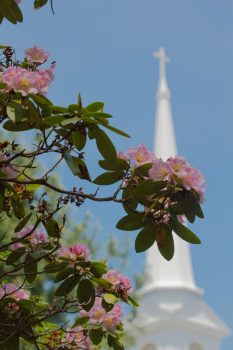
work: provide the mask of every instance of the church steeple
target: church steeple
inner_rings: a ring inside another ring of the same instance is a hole
[[[191,261],[189,245],[174,234],[175,252],[173,259],[168,262],[160,255],[156,246],[154,246],[147,252],[145,268],[145,273],[147,277],[147,281],[145,285],[145,289],[156,288],[169,288],[173,287],[180,288],[186,288],[198,291],[194,280]],[[160,76],[157,94],[157,99],[156,122],[155,131],[154,150],[156,157],[161,158],[165,160],[170,157],[174,157],[177,153],[176,143],[170,101],[171,96],[166,79],[166,64],[169,60],[165,53],[164,48],[160,48],[157,52],[154,53],[154,57],[159,58]]]
[[[189,246],[174,233],[175,253],[173,259],[168,262],[159,254],[156,244],[147,251],[145,266],[145,270],[146,280],[140,294],[141,298],[137,316],[131,322],[129,328],[129,332],[135,339],[134,350],[220,350],[221,339],[231,334],[228,328],[208,306],[202,298],[202,294],[196,286],[193,275]],[[168,60],[165,53],[165,49],[161,49],[153,55],[159,59],[160,67],[160,76],[157,94],[156,125],[154,151],[156,156],[165,159],[176,155],[176,143],[172,117],[170,100],[171,96],[166,79],[166,63]]]

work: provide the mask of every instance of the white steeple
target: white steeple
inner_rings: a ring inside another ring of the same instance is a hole
[[[230,330],[212,310],[208,306],[202,298],[202,291],[196,287],[193,275],[189,245],[174,234],[175,253],[173,259],[168,262],[159,254],[156,244],[147,252],[145,266],[145,282],[141,291],[140,306],[136,317],[132,319],[128,328],[129,333],[135,338],[135,343],[132,348],[134,350],[219,350],[222,339],[230,334]],[[170,93],[166,79],[166,63],[168,59],[163,48],[161,48],[153,55],[159,59],[160,69],[160,75],[157,96],[156,122],[154,151],[157,157],[165,159],[176,155],[176,144],[170,102]]]
[[[187,288],[198,291],[194,280],[190,255],[190,250],[189,245],[175,234],[173,234],[174,238],[175,251],[173,259],[169,262],[162,257],[158,250],[156,244],[147,252],[145,268],[145,273],[148,278],[144,288],[169,287]],[[154,150],[156,157],[161,158],[165,160],[170,157],[174,157],[177,153],[177,150],[170,101],[171,95],[167,84],[166,75],[166,64],[169,60],[165,53],[164,47],[155,52],[153,56],[159,59],[160,75],[157,96],[156,122],[155,129]]]

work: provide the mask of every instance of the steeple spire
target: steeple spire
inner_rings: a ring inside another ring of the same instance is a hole
[[[159,59],[159,64],[160,80],[162,79],[166,79],[166,63],[171,61],[170,60],[169,57],[166,56],[165,49],[163,48],[159,48],[159,50],[154,52],[153,56]]]
[[[156,246],[153,246],[147,253],[146,257],[145,272],[147,276],[147,282],[145,285],[145,289],[156,288],[180,288],[191,289],[196,291],[198,290],[195,283],[193,275],[192,266],[189,247],[187,243],[182,240],[174,233],[175,253],[173,259],[168,262],[160,255]],[[160,76],[157,94],[156,123],[155,131],[154,150],[156,157],[161,158],[165,160],[170,157],[174,157],[177,153],[175,134],[173,124],[170,100],[171,96],[166,79],[166,62],[168,62],[168,57],[166,56],[164,48],[160,48],[157,52],[154,53],[154,57],[159,58]]]

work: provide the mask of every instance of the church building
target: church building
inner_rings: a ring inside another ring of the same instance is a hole
[[[159,253],[156,245],[152,246],[147,252],[145,264],[145,282],[143,287],[140,292],[140,305],[137,316],[131,323],[131,332],[135,340],[132,350],[220,350],[221,342],[223,338],[230,335],[230,331],[224,323],[211,309],[203,299],[203,290],[197,287],[193,274],[192,263],[189,244],[184,241],[174,234],[175,253],[172,261],[166,261]],[[166,63],[168,59],[163,48],[161,48],[153,55],[159,59],[160,74],[157,95],[156,121],[154,149],[156,156],[165,160],[170,157],[174,157],[177,153],[176,142],[170,101],[171,97],[166,78]]]

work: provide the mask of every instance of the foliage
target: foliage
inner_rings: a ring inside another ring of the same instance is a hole
[[[126,214],[115,224],[118,229],[126,231],[139,230],[135,243],[136,252],[141,253],[157,243],[158,249],[166,260],[172,259],[174,252],[173,234],[177,234],[181,238],[193,244],[201,243],[199,238],[183,224],[186,219],[193,223],[196,217],[203,218],[203,213],[200,205],[203,200],[205,185],[202,175],[181,157],[170,158],[164,161],[157,158],[143,144],[124,153],[117,151],[107,131],[112,132],[124,137],[130,137],[127,133],[116,128],[110,123],[112,115],[104,111],[104,103],[98,101],[84,106],[80,94],[75,102],[67,106],[55,105],[45,96],[53,79],[54,64],[47,68],[41,68],[48,58],[48,52],[36,47],[25,50],[25,57],[22,61],[15,58],[15,51],[10,47],[1,46],[3,60],[0,64],[0,121],[3,128],[11,133],[13,140],[0,140],[0,212],[2,220],[10,218],[12,224],[8,233],[1,231],[0,252],[0,262],[2,266],[0,277],[0,347],[4,350],[21,350],[25,344],[39,350],[50,349],[56,350],[75,349],[97,349],[104,346],[116,350],[124,349],[121,340],[123,332],[121,302],[134,306],[138,305],[132,297],[132,287],[129,279],[118,272],[109,269],[103,260],[93,261],[88,246],[77,242],[68,246],[63,244],[64,231],[69,227],[64,211],[65,206],[75,206],[79,208],[85,201],[106,202],[122,206]],[[75,177],[79,178],[83,186],[70,188],[65,188],[53,181],[53,176],[61,163]],[[92,169],[86,161],[86,144],[93,142],[102,158],[98,163],[104,171],[93,180]],[[14,24],[22,20],[22,14],[13,0],[7,1],[3,0],[0,6],[0,13]],[[55,286],[49,303],[36,293],[35,286],[49,274]],[[14,140],[18,132],[24,136],[37,134],[36,142],[21,148]],[[101,196],[99,186],[116,185],[114,192],[107,196]],[[54,323],[54,317],[65,314],[72,315],[69,322]],[[43,155],[48,158],[47,168],[37,173],[37,167]],[[43,6],[48,1],[34,1],[35,7]],[[94,191],[89,192],[84,188],[89,188],[87,184],[94,186]],[[48,190],[57,196],[47,195]]]

